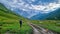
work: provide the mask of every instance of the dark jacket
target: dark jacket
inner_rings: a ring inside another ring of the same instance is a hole
[[[20,25],[22,25],[22,20],[20,20]]]

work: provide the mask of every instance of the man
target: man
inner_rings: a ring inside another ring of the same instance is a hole
[[[20,22],[20,27],[22,27],[22,20],[20,20],[20,21],[19,24]]]

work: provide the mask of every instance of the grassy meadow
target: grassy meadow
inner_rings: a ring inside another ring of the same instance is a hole
[[[10,10],[5,7],[5,6],[0,3],[0,33],[3,34],[7,34],[5,33],[12,34],[31,34],[32,30],[32,28],[27,24],[28,20],[22,17],[17,14],[16,14]],[[23,25],[21,29],[20,27],[19,20],[22,19],[23,21]]]
[[[60,20],[31,20],[33,24],[35,24],[41,27],[51,30],[55,32],[60,33]]]

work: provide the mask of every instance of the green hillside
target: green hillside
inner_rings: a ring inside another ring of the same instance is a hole
[[[50,15],[45,19],[50,20],[60,20],[60,8],[56,10],[50,13]]]
[[[3,34],[7,33],[12,34],[27,34],[25,33],[31,34],[32,30],[32,29],[27,23],[28,20],[22,17],[17,14],[16,14],[12,11],[8,9],[2,4],[0,2],[0,33]],[[23,24],[22,28],[20,28],[19,21],[21,18],[23,20]],[[26,29],[25,30],[25,28],[26,28]]]
[[[60,20],[31,20],[33,24],[35,24],[46,29],[48,29],[54,32],[58,32],[56,33],[60,34]]]

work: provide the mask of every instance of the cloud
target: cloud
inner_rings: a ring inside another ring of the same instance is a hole
[[[22,0],[0,0],[0,3],[3,3],[7,7],[11,8],[11,10],[14,10],[16,8],[27,12],[28,14],[30,11],[34,11],[35,13],[32,13],[32,15],[31,16],[36,15],[36,13],[38,13],[38,12],[42,12],[42,13],[48,13],[53,11],[56,10],[57,8],[60,8],[60,0],[57,0],[57,2],[43,3],[43,2],[41,2],[41,0],[38,3],[39,5],[33,5],[32,2],[35,2],[36,0],[27,0],[29,3],[26,3],[25,1]],[[52,1],[52,0],[51,1]],[[29,3],[30,3],[30,4]],[[30,16],[30,15],[29,16]],[[30,17],[29,18],[30,18]]]
[[[41,5],[32,5],[32,9],[37,10],[47,11],[51,11],[49,10],[53,11],[55,8],[59,8],[60,6],[60,4],[54,3],[49,3],[49,4],[45,6]]]

